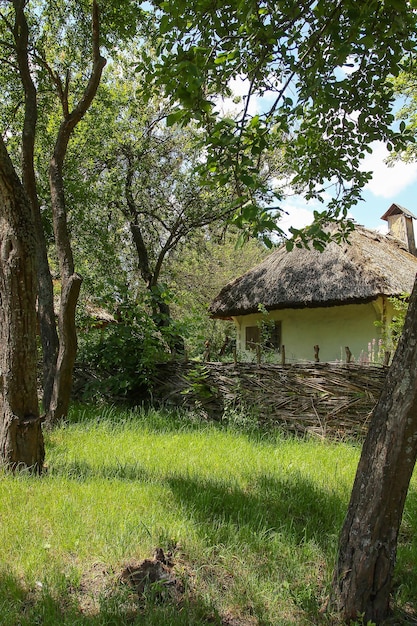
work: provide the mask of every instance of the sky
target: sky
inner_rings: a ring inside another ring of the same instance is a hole
[[[388,224],[380,219],[393,202],[399,204],[417,216],[417,163],[410,163],[398,162],[393,165],[387,165],[385,161],[389,153],[381,142],[375,142],[372,146],[373,152],[365,157],[363,168],[374,173],[372,179],[366,186],[363,193],[363,201],[351,210],[351,215],[357,223],[369,228],[386,231]],[[318,203],[308,203],[301,197],[293,197],[283,201],[282,206],[288,213],[280,223],[285,231],[289,226],[300,227],[304,226],[312,221],[314,209],[323,210],[325,206]]]
[[[362,166],[364,170],[373,172],[372,178],[363,191],[363,201],[351,210],[350,216],[359,224],[371,229],[376,229],[383,232],[387,232],[387,223],[380,218],[393,203],[397,203],[410,211],[417,216],[417,163],[406,163],[399,161],[392,165],[385,163],[389,153],[382,141],[371,144],[372,154],[366,155]],[[288,214],[283,216],[279,224],[287,233],[289,227],[301,228],[313,220],[313,210],[325,210],[325,205],[317,202],[306,202],[303,197],[291,197],[279,204]],[[232,98],[219,100],[218,105],[220,111],[224,113],[238,110],[242,105],[236,103],[236,96],[243,98],[248,90],[247,81],[241,78],[234,78],[229,85],[233,94]],[[254,98],[250,101],[248,112],[253,115],[268,109],[276,95],[267,93],[261,98]],[[417,223],[413,225],[417,233]]]

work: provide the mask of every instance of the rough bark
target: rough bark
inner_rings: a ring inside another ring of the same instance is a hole
[[[2,463],[13,470],[23,468],[40,473],[42,469],[44,458],[43,437],[38,405],[36,378],[37,353],[36,338],[36,247],[33,222],[30,206],[18,177],[9,158],[3,141],[0,136],[0,459]]]
[[[50,425],[61,418],[66,416],[68,412],[70,401],[70,394],[72,386],[73,369],[77,351],[77,336],[75,322],[75,312],[81,285],[83,279],[78,274],[74,273],[63,283],[61,295],[60,312],[58,320],[60,342],[52,398],[49,411],[47,415],[47,424]]]
[[[133,222],[130,222],[130,228],[133,240],[137,253],[139,271],[148,289],[155,284],[153,274],[150,268],[149,257],[145,242],[142,235],[141,228]]]
[[[165,328],[169,330],[173,328],[170,306],[160,298],[158,294],[153,292],[153,289],[158,287],[158,281],[162,263],[152,272],[149,261],[148,252],[142,234],[140,227],[132,222],[130,222],[130,227],[137,254],[139,271],[142,277],[151,296],[152,315],[154,322],[159,329]],[[184,340],[178,332],[171,330],[166,337],[169,348],[172,353],[184,354],[185,350],[185,345]]]
[[[362,452],[354,483],[348,510],[340,538],[338,559],[334,574],[333,587],[335,606],[346,621],[354,619],[360,614],[364,614],[364,622],[371,620],[379,624],[389,613],[390,594],[396,557],[398,535],[406,497],[417,454],[417,281],[411,297],[402,336],[373,416]]]
[[[73,366],[76,358],[77,342],[75,319],[76,306],[83,277],[75,272],[70,236],[68,228],[63,172],[63,168],[69,140],[74,129],[84,116],[95,97],[106,61],[99,53],[99,22],[98,3],[94,0],[92,15],[92,35],[93,65],[89,80],[81,99],[70,113],[68,95],[68,84],[63,86],[58,76],[54,76],[61,103],[63,115],[50,163],[49,176],[54,233],[59,264],[61,283],[61,297],[58,317],[59,339],[59,348],[52,397],[46,417],[48,426],[67,415],[71,395]]]
[[[28,26],[24,10],[26,2],[22,0],[14,0],[15,17],[14,32],[13,32],[20,77],[23,88],[25,101],[24,122],[22,137],[22,182],[32,209],[36,238],[37,275],[38,281],[38,315],[43,358],[43,402],[44,410],[48,411],[52,394],[58,350],[58,339],[54,311],[53,284],[48,262],[47,249],[41,218],[34,164],[34,153],[37,121],[38,117],[37,98],[37,91],[31,75],[28,50]]]

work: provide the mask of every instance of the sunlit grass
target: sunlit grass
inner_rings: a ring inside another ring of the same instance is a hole
[[[68,423],[46,434],[48,472],[42,477],[1,475],[0,480],[0,546],[0,623],[5,626],[72,624],[219,624],[241,619],[239,623],[273,625],[326,623],[319,611],[328,591],[338,540],[360,451],[359,445],[295,439],[291,437],[200,422],[187,415],[153,411],[75,408]],[[126,608],[125,590],[117,586],[117,574],[129,560],[149,557],[157,545],[167,550],[176,546],[176,567],[186,586],[181,605],[147,603],[138,609]],[[407,573],[415,566],[415,548],[411,547],[416,526],[415,508],[407,507],[400,551],[397,596],[403,602],[413,601],[416,586],[408,583]],[[90,611],[79,604],[85,576],[98,568],[112,584],[111,593],[92,586],[88,593],[95,594],[96,611]],[[413,490],[408,501],[416,498]]]

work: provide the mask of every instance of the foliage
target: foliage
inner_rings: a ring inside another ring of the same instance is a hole
[[[150,377],[156,364],[168,358],[169,333],[173,332],[172,327],[158,330],[152,317],[146,312],[146,307],[127,300],[119,303],[116,314],[117,321],[110,323],[103,328],[85,327],[79,334],[79,348],[77,362],[82,376],[87,375],[87,381],[82,387],[82,398],[92,400],[134,398],[146,397],[149,390]]]
[[[202,158],[201,133],[192,125],[186,128],[165,125],[169,110],[166,100],[157,95],[148,101],[144,95],[144,77],[134,74],[122,54],[106,73],[97,98],[85,120],[72,146],[70,158],[71,166],[67,182],[71,195],[71,221],[76,257],[85,269],[88,282],[87,289],[100,294],[93,281],[106,283],[123,272],[132,290],[140,290],[139,283],[149,289],[156,288],[160,279],[178,294],[183,288],[177,283],[174,290],[171,282],[171,266],[180,260],[184,249],[197,245],[204,250],[204,239],[218,238],[217,232],[223,233],[234,212],[233,188],[226,183],[221,189],[209,187],[198,171]],[[88,259],[95,241],[101,244],[93,273]],[[264,178],[270,176],[275,164],[272,169],[265,168]],[[90,156],[87,160],[82,157],[88,149]],[[117,270],[108,272],[112,262]]]
[[[395,78],[394,83],[399,102],[401,105],[396,118],[400,120],[399,125],[401,129],[406,129],[415,140],[417,133],[417,103],[416,80],[416,72],[415,63],[411,62],[403,64],[401,73]],[[405,161],[415,161],[417,158],[417,146],[415,141],[410,141],[404,149],[391,155],[390,161],[396,158],[400,158]]]
[[[388,299],[392,304],[395,312],[393,317],[387,328],[383,322],[379,321],[375,322],[375,326],[376,326],[382,329],[382,344],[381,348],[385,351],[388,351],[394,353],[396,349],[402,333],[409,302],[410,294],[405,293],[398,297],[393,297]]]
[[[268,251],[257,238],[239,246],[239,234],[232,229],[224,233],[213,227],[210,231],[197,231],[181,249],[181,253],[174,256],[165,270],[164,274],[176,296],[171,306],[172,313],[176,320],[180,320],[185,330],[187,352],[192,357],[201,357],[205,349],[205,343],[209,341],[212,360],[220,359],[220,352],[227,336],[232,343],[235,338],[235,326],[232,322],[210,319],[207,312],[209,304],[226,284],[255,266],[263,260]]]
[[[332,185],[333,197],[326,211],[315,213],[316,222],[311,235],[320,246],[327,241],[322,224],[339,216],[346,218],[348,209],[359,200],[362,188],[370,176],[360,169],[360,164],[373,140],[384,140],[390,148],[397,148],[413,137],[403,127],[393,128],[394,89],[389,77],[397,75],[404,57],[410,57],[414,46],[415,12],[407,2],[394,0],[359,3],[354,0],[346,0],[336,3],[327,0],[298,2],[283,0],[275,3],[230,1],[210,4],[204,1],[174,3],[155,0],[153,4],[158,9],[160,37],[157,57],[146,54],[140,68],[153,68],[153,85],[158,89],[163,88],[175,108],[169,120],[186,123],[194,117],[205,131],[204,144],[207,150],[206,170],[208,179],[221,185],[233,179],[241,201],[235,215],[236,222],[253,232],[268,215],[254,198],[254,190],[259,189],[267,196],[268,190],[260,179],[259,157],[270,146],[283,154],[291,173],[286,182],[306,195],[324,202],[328,186]],[[242,105],[236,114],[220,115],[219,96],[231,97],[233,80],[243,85],[245,92]],[[262,98],[256,112],[250,106],[255,98]]]
[[[221,360],[220,352],[227,336],[229,340],[229,353],[224,356],[230,360],[235,330],[234,323],[208,319],[207,308],[210,302],[226,282],[260,262],[266,253],[265,249],[258,241],[249,242],[242,247],[236,247],[237,236],[230,233],[222,241],[216,241],[216,236],[206,237],[200,232],[173,257],[163,271],[161,283],[148,292],[139,289],[129,282],[129,276],[123,268],[117,271],[117,258],[113,262],[114,251],[110,250],[108,256],[101,247],[97,247],[97,265],[103,260],[103,275],[99,269],[95,278],[85,260],[88,285],[83,293],[81,307],[78,312],[79,342],[78,370],[89,372],[93,376],[88,382],[84,390],[85,398],[110,398],[131,396],[145,390],[154,364],[168,358],[167,350],[177,334],[184,337],[187,356],[193,358],[202,358],[209,340],[211,358]],[[171,324],[156,326],[160,316],[150,315],[155,298],[168,304],[172,314]],[[121,321],[109,324],[103,328],[94,328],[101,323],[90,315],[91,308],[98,311],[102,309]],[[91,234],[96,233],[93,220]],[[172,286],[169,290],[165,280]],[[86,232],[85,237],[91,236]]]
[[[209,384],[209,374],[206,368],[202,365],[196,364],[194,368],[190,369],[186,377],[189,385],[183,393],[196,395],[197,399],[206,399],[210,398],[214,395],[215,391]]]
[[[363,614],[358,615],[358,619],[354,621],[351,621],[349,626],[376,626],[376,624],[370,620],[366,621],[366,624],[364,620],[365,619]]]
[[[274,351],[274,347],[271,349],[271,337],[274,331],[275,327],[275,320],[270,318],[269,312],[263,304],[258,304],[258,312],[261,313],[261,319],[257,322],[260,332],[260,346],[263,351]]]

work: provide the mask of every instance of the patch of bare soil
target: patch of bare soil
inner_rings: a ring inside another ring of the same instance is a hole
[[[258,626],[258,620],[253,616],[244,616],[237,613],[233,613],[232,611],[227,611],[222,618],[222,626]]]
[[[172,553],[165,554],[162,548],[156,548],[153,558],[149,558],[139,562],[133,561],[127,564],[120,575],[120,580],[136,592],[140,602],[146,595],[156,601],[161,601],[170,599],[179,602],[184,591],[184,587],[182,583],[175,574],[173,557]]]
[[[86,571],[83,574],[79,585],[75,591],[75,595],[81,612],[88,615],[98,615],[100,608],[100,599],[109,593],[115,584],[116,578],[114,572],[108,569],[103,563],[98,562],[94,564]]]
[[[98,615],[100,611],[100,601],[108,599],[117,603],[118,608],[126,615],[134,617],[137,613],[145,608],[148,602],[164,603],[168,602],[181,606],[185,599],[192,604],[200,596],[193,568],[175,550],[165,553],[162,548],[157,548],[151,558],[147,558],[141,561],[131,560],[124,565],[121,572],[115,572],[99,562],[93,564],[90,569],[83,574],[79,586],[74,591],[79,608],[85,615]],[[244,614],[237,608],[228,610],[220,615],[216,612],[211,615],[209,610],[207,616],[207,624],[218,623],[220,618],[222,626],[258,626],[258,619],[254,616]]]

